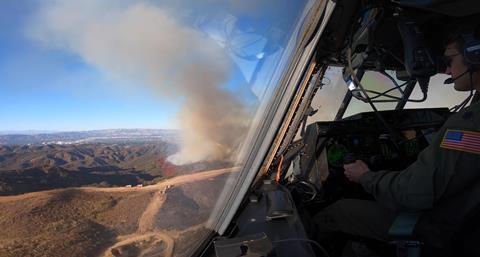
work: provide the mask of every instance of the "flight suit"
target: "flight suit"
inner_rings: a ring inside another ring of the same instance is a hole
[[[376,202],[355,199],[341,200],[329,206],[316,215],[315,219],[321,238],[323,233],[335,231],[385,241],[389,240],[387,232],[398,212],[411,212],[422,211],[422,216],[416,227],[417,234],[431,245],[439,247],[445,247],[465,221],[480,204],[480,103],[477,102],[450,117],[438,132],[429,146],[421,152],[416,161],[405,170],[398,172],[389,171],[367,172],[360,178],[360,183],[364,189],[375,197]]]

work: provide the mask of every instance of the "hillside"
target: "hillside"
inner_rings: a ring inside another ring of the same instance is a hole
[[[14,196],[0,196],[0,228],[0,256],[45,256],[54,257],[73,256],[187,256],[190,250],[206,236],[208,231],[204,226],[224,185],[233,179],[228,175],[236,169],[220,169],[180,176],[160,182],[154,185],[141,188],[96,188],[92,187],[60,189]]]
[[[77,256],[121,257],[134,256],[186,256],[209,232],[205,225],[217,200],[227,181],[233,181],[229,174],[239,169],[227,168],[233,166],[226,162],[201,162],[176,167],[166,159],[177,150],[172,142],[155,139],[145,139],[144,134],[133,139],[129,130],[127,137],[114,137],[111,132],[107,137],[73,142],[59,141],[55,143],[13,144],[0,145],[0,240],[0,257],[25,256],[46,256],[50,257]],[[2,138],[13,139],[9,135]]]
[[[132,184],[144,183],[167,176],[173,176],[175,167],[164,160],[175,150],[173,146],[164,142],[144,144],[107,144],[103,143],[87,144],[47,145],[28,145],[0,146],[0,195],[5,195],[22,193],[48,189],[78,186],[95,184],[99,186],[121,186]]]

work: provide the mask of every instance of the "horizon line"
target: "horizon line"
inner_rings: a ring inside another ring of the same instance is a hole
[[[11,135],[15,134],[28,133],[26,134],[21,134],[23,135],[44,134],[60,133],[79,132],[105,131],[110,130],[166,130],[181,131],[181,129],[177,128],[104,128],[100,129],[93,129],[87,130],[83,129],[75,130],[49,130],[37,129],[15,130],[0,130],[0,136],[3,135]]]

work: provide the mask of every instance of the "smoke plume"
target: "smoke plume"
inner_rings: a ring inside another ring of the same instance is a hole
[[[28,35],[50,47],[58,48],[73,52],[101,71],[110,76],[136,82],[136,84],[149,86],[162,99],[179,99],[183,104],[179,113],[178,122],[183,130],[180,151],[168,159],[176,164],[180,164],[206,160],[228,160],[234,152],[247,127],[249,119],[245,106],[227,90],[222,88],[229,76],[232,65],[222,49],[213,41],[200,32],[182,24],[165,11],[155,6],[143,3],[128,5],[112,6],[104,1],[62,1],[45,6],[32,24]]]

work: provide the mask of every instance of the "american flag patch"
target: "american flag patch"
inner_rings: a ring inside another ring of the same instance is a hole
[[[480,154],[480,132],[467,131],[457,130],[452,130],[448,129],[445,133],[440,147],[455,150],[467,152],[471,153]]]

